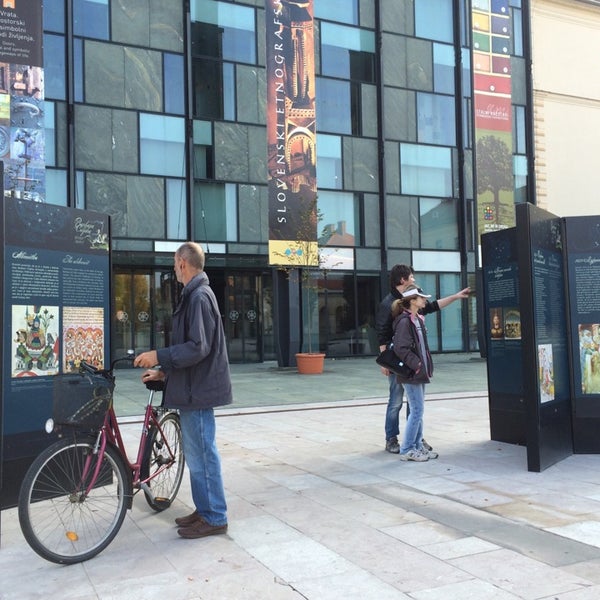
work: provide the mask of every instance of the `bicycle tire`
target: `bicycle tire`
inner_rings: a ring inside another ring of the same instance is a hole
[[[82,484],[83,468],[86,456],[93,451],[95,439],[90,437],[59,440],[43,452],[35,459],[24,478],[18,498],[18,512],[21,529],[27,542],[36,553],[49,561],[60,564],[72,564],[85,561],[95,556],[107,547],[117,534],[123,522],[131,495],[131,478],[122,457],[116,448],[107,446],[101,463],[97,482],[87,495],[83,496],[77,490],[89,484],[90,476]],[[95,459],[92,463],[92,472],[95,465]]]
[[[182,435],[179,415],[174,412],[167,412],[160,418],[159,422],[162,432],[155,426],[151,428],[146,445],[140,471],[142,480],[147,480],[144,495],[149,506],[155,511],[160,512],[168,508],[176,496],[180,487],[184,472],[185,464],[182,441]],[[170,454],[167,448],[173,453],[172,463]],[[159,474],[154,474],[160,469],[164,469]],[[167,469],[162,468],[170,463]]]

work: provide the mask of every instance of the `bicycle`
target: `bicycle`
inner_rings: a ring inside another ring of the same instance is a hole
[[[72,564],[88,560],[103,551],[117,535],[135,495],[142,490],[149,506],[158,513],[169,507],[177,495],[183,476],[185,464],[179,413],[153,404],[154,393],[162,388],[162,382],[146,383],[149,393],[135,462],[129,461],[112,402],[115,379],[113,372],[115,365],[122,360],[133,360],[133,355],[112,361],[109,369],[98,369],[82,360],[78,375],[55,376],[53,417],[45,428],[49,433],[56,428],[65,437],[52,444],[36,458],[28,470],[22,483],[18,500],[18,515],[24,537],[33,550],[47,560],[61,564]]]

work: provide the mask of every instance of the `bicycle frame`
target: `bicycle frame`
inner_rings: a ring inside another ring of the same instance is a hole
[[[117,417],[112,406],[109,409],[105,416],[104,423],[97,435],[94,456],[100,459],[104,454],[106,445],[110,444],[117,448],[127,465],[131,474],[131,489],[129,505],[134,494],[143,489],[145,484],[155,478],[171,466],[167,463],[143,480],[141,476],[142,463],[151,427],[156,427],[162,436],[163,431],[159,421],[158,414],[159,410],[168,410],[152,406],[154,391],[150,390],[149,396],[144,415],[143,423],[135,460],[131,463],[121,432]],[[96,483],[99,470],[102,460],[97,460],[90,482],[86,488],[86,494]],[[86,458],[86,464],[84,468],[84,476],[88,473],[91,467],[92,456]],[[165,438],[166,450],[171,459],[175,460],[175,455]]]

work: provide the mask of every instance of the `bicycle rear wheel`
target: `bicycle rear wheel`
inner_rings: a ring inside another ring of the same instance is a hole
[[[129,505],[127,497],[131,495],[130,476],[119,452],[111,446],[107,446],[100,465],[97,480],[86,495],[86,489],[92,480],[98,457],[93,454],[94,438],[59,440],[36,458],[26,474],[21,487],[18,502],[19,521],[25,538],[34,551],[47,560],[61,564],[73,564],[90,559],[107,547],[120,529]]]
[[[150,507],[159,512],[169,507],[177,495],[184,473],[185,461],[183,451],[181,428],[179,414],[172,412],[167,412],[159,421],[160,429],[154,426],[149,434],[141,467],[141,479],[146,480],[145,497]]]

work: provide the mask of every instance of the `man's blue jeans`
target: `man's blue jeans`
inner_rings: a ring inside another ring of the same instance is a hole
[[[423,421],[425,397],[425,384],[405,384],[404,389],[406,393],[408,405],[410,409],[403,438],[400,449],[400,454],[404,454],[411,450],[422,450],[423,426]]]
[[[198,410],[184,411],[180,413],[185,460],[190,473],[192,497],[197,512],[209,525],[218,526],[227,524],[227,509],[222,479],[220,459],[215,440],[216,428],[214,412],[212,408]]]
[[[392,373],[388,376],[389,382],[389,396],[385,420],[385,430],[386,440],[399,436],[399,414],[402,407],[404,389],[402,384],[397,381],[396,375]]]

